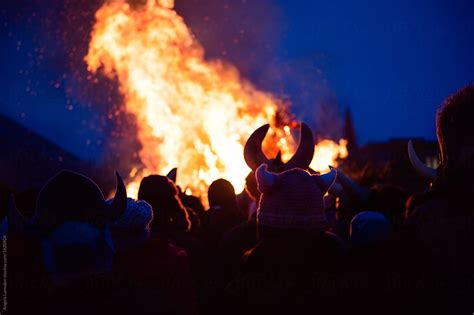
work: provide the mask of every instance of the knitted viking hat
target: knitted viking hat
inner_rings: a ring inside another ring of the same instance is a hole
[[[324,210],[324,204],[323,197],[336,178],[337,172],[334,168],[329,173],[322,175],[311,175],[307,172],[301,169],[294,168],[279,174],[268,172],[266,164],[263,164],[257,169],[256,174],[258,188],[262,193],[257,211],[257,220],[258,226],[280,229],[303,229],[307,230],[318,229],[323,229],[327,227],[327,222]]]
[[[42,189],[39,194],[37,201],[36,209],[32,219],[28,220],[22,216],[16,208],[14,203],[11,199],[9,206],[9,215],[19,231],[34,236],[39,237],[45,234],[49,234],[54,228],[66,221],[76,221],[88,223],[100,227],[120,217],[126,207],[127,200],[126,189],[122,179],[118,173],[116,173],[117,184],[116,193],[111,204],[107,204],[105,199],[100,189],[94,181],[87,177],[75,172],[64,170],[59,173],[50,180]]]

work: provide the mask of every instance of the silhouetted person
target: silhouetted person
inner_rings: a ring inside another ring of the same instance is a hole
[[[152,233],[161,235],[181,233],[189,231],[191,227],[186,209],[182,204],[179,198],[177,187],[172,180],[165,176],[157,175],[151,175],[142,179],[138,193],[138,199],[147,201],[152,207],[154,215],[154,219],[151,225]]]
[[[152,207],[145,201],[138,201],[128,198],[126,210],[120,218],[111,224],[111,233],[116,253],[113,270],[115,277],[128,280],[123,284],[131,295],[127,298],[133,301],[134,314],[194,314],[196,310],[196,297],[186,252],[182,249],[172,245],[165,240],[151,237],[150,226],[153,219]]]
[[[209,186],[208,194],[209,204],[210,208],[206,212],[204,222],[204,227],[208,239],[215,247],[221,239],[224,233],[228,231],[235,226],[241,221],[234,188],[230,182],[224,179],[218,179]]]
[[[9,309],[13,312],[36,312],[56,314],[64,313],[67,305],[69,315],[75,311],[81,313],[80,305],[89,310],[93,306],[102,311],[100,303],[92,303],[84,306],[102,293],[89,291],[83,295],[88,297],[81,302],[75,287],[78,282],[87,282],[97,275],[110,272],[113,252],[107,225],[122,214],[126,207],[126,196],[125,185],[117,173],[117,188],[115,196],[110,203],[106,202],[100,189],[91,179],[71,171],[62,171],[45,184],[39,193],[34,214],[27,219],[17,208],[13,199],[9,204],[9,222],[11,228],[8,233],[9,241],[9,278],[11,299],[9,299]]]
[[[432,267],[432,274],[438,284],[443,284],[432,288],[433,293],[431,297],[438,311],[460,314],[466,312],[472,312],[474,291],[472,284],[464,280],[474,278],[474,253],[472,249],[474,242],[474,203],[472,199],[474,195],[474,127],[474,85],[470,85],[449,96],[438,110],[436,122],[437,135],[441,153],[441,163],[437,170],[436,176],[427,201],[414,210],[408,220],[412,228],[412,237],[420,242],[421,246],[420,251],[428,252],[425,270]]]
[[[152,206],[154,219],[151,224],[152,237],[168,241],[172,244],[185,250],[189,258],[190,266],[193,278],[199,289],[206,285],[211,271],[209,265],[209,254],[203,243],[191,233],[191,222],[186,208],[183,206],[179,197],[179,192],[174,182],[165,176],[155,175],[151,175],[142,179],[138,194],[138,200],[144,200]]]
[[[238,277],[228,285],[227,291],[230,296],[232,310],[236,313],[259,313],[286,314],[290,312],[298,313],[309,310],[319,311],[323,314],[333,308],[331,297],[336,293],[325,285],[327,280],[334,277],[329,275],[339,270],[339,263],[342,253],[342,246],[336,236],[326,232],[328,225],[324,211],[323,196],[335,178],[336,170],[324,176],[313,175],[301,169],[292,169],[279,174],[268,172],[266,165],[261,165],[256,172],[258,186],[262,194],[257,212],[257,223],[259,243],[245,255],[245,262]]]

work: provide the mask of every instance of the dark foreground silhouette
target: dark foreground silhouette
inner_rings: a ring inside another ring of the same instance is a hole
[[[16,314],[289,314],[472,314],[474,310],[474,146],[474,86],[470,85],[449,97],[439,109],[436,122],[440,153],[440,166],[434,171],[419,161],[411,142],[408,153],[415,171],[427,181],[427,190],[409,196],[404,188],[391,185],[362,186],[352,179],[349,173],[334,168],[326,174],[318,174],[308,168],[314,153],[314,139],[308,126],[302,123],[300,142],[295,154],[287,163],[282,163],[280,155],[270,160],[262,153],[261,146],[269,125],[262,126],[251,135],[242,153],[252,171],[247,178],[246,190],[237,196],[230,182],[218,178],[209,188],[209,209],[205,210],[198,197],[186,195],[176,184],[176,169],[166,176],[152,175],[142,179],[137,200],[128,198],[121,176],[117,174],[117,186],[114,198],[106,201],[99,187],[89,178],[71,171],[61,171],[40,189],[15,194],[0,184],[1,220],[0,231],[7,241],[8,272],[7,276],[8,312]]]

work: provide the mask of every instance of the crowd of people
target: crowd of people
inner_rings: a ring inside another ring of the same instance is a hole
[[[324,175],[308,169],[314,153],[313,135],[308,126],[302,123],[300,142],[295,155],[285,164],[279,156],[269,160],[262,152],[261,145],[269,126],[260,127],[248,139],[243,156],[252,171],[246,179],[246,190],[237,195],[230,181],[218,179],[211,184],[208,191],[209,209],[205,209],[199,198],[185,194],[176,183],[177,169],[166,175],[151,175],[142,179],[136,199],[128,198],[123,180],[118,173],[115,196],[108,201],[93,180],[76,172],[64,170],[55,176],[37,193],[12,194],[5,186],[1,190],[1,233],[8,241],[8,270],[5,306],[10,313],[69,314],[297,314],[305,313],[324,314],[471,314],[474,310],[474,185],[471,181],[474,174],[474,85],[470,85],[447,98],[438,111],[436,122],[440,153],[440,166],[435,170],[423,169],[423,165],[415,165],[422,174],[432,174],[426,190],[409,196],[403,188],[390,186],[362,187],[342,170],[334,168]],[[410,158],[419,164],[411,149]]]

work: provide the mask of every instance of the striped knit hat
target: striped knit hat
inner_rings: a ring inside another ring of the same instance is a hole
[[[327,226],[323,196],[335,180],[337,172],[334,168],[329,173],[322,175],[311,175],[306,171],[297,168],[291,169],[279,174],[268,172],[266,164],[262,164],[256,171],[256,176],[259,190],[262,193],[257,211],[257,222],[259,226],[281,229],[325,229]]]

